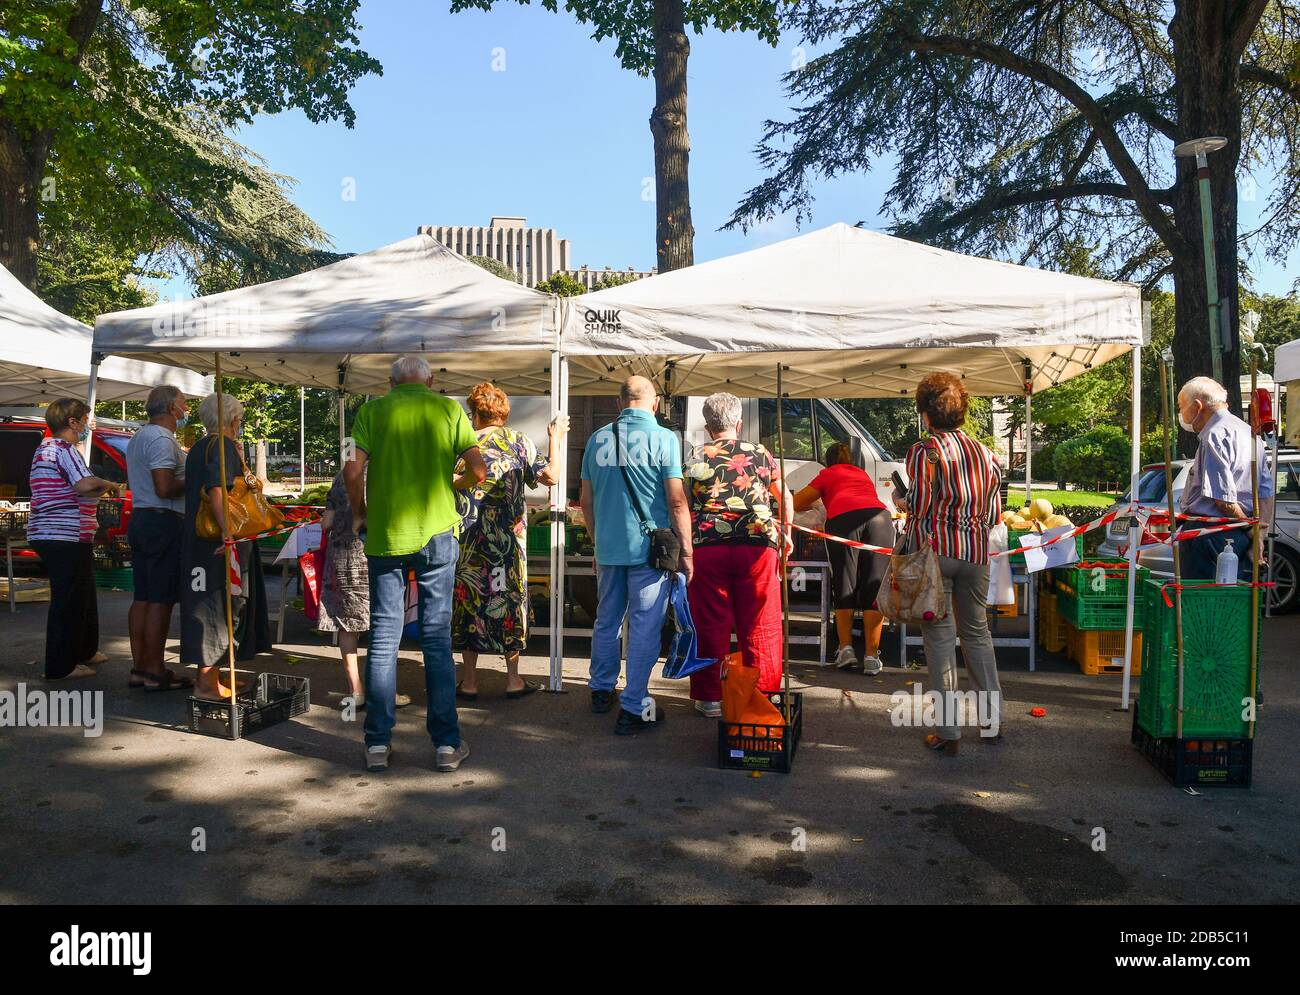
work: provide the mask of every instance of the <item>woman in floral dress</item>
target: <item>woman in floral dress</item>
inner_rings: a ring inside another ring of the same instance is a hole
[[[506,697],[517,698],[541,689],[542,685],[522,679],[518,673],[519,654],[526,644],[531,615],[527,584],[525,501],[527,487],[555,485],[556,479],[550,468],[555,464],[568,426],[567,416],[559,416],[548,426],[549,453],[542,458],[531,438],[505,426],[511,406],[505,392],[487,382],[475,386],[466,402],[489,475],[478,485],[456,492],[461,517],[460,552],[454,591],[452,629],[454,647],[462,651],[463,661],[456,695],[470,701],[478,695],[476,666],[479,653],[503,654],[507,669]]]

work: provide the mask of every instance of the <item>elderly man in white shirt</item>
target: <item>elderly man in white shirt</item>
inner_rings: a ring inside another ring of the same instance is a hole
[[[1183,514],[1241,519],[1255,517],[1251,477],[1252,445],[1257,459],[1261,518],[1270,517],[1273,497],[1273,477],[1263,442],[1253,436],[1250,426],[1228,409],[1226,388],[1209,377],[1197,377],[1187,382],[1178,394],[1178,417],[1181,428],[1198,434],[1198,449],[1180,499],[1180,508]],[[1250,561],[1246,554],[1250,547],[1251,529],[1243,528],[1201,536],[1183,542],[1180,560],[1183,579],[1214,580],[1218,554],[1230,543],[1238,557],[1240,579],[1249,579]],[[1262,559],[1262,550],[1256,550],[1256,556]]]

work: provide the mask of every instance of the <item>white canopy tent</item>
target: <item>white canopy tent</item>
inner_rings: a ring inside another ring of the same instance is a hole
[[[210,372],[214,353],[223,353],[222,369],[231,375],[270,382],[359,393],[385,393],[392,359],[404,353],[423,353],[447,393],[464,393],[487,376],[514,393],[543,394],[550,390],[549,365],[556,343],[555,298],[495,276],[424,234],[288,278],[204,297],[104,315],[95,323],[96,348],[108,354],[153,359]]]
[[[1300,340],[1295,340],[1278,347],[1275,353],[1273,378],[1276,384],[1286,386],[1287,392],[1287,443],[1300,446]]]
[[[705,394],[723,388],[739,395],[772,395],[777,362],[789,367],[784,386],[790,396],[883,397],[906,395],[931,371],[958,371],[973,395],[1036,393],[1123,353],[1142,342],[1140,291],[1136,286],[1079,277],[959,254],[840,224],[761,248],[564,301],[563,352],[570,362],[573,392],[613,391],[629,371],[649,375],[677,393]]]
[[[1137,286],[1086,279],[965,256],[839,224],[775,245],[563,301],[494,277],[427,236],[419,236],[293,278],[188,302],[102,316],[95,328],[95,348],[107,354],[157,358],[196,369],[212,369],[218,352],[227,371],[256,379],[357,392],[383,392],[391,358],[405,352],[425,353],[447,393],[463,393],[485,377],[516,393],[551,393],[553,411],[565,411],[569,394],[612,394],[629,373],[649,375],[669,394],[704,393],[723,388],[744,396],[810,396],[901,396],[935,369],[962,374],[972,394],[1033,394],[1132,349],[1135,372],[1143,339],[1141,298]],[[563,657],[558,633],[564,565],[563,492],[557,487],[552,496],[552,688],[559,689]],[[1137,482],[1140,399],[1134,393],[1133,480]],[[1131,657],[1133,570],[1126,655]],[[1130,560],[1136,561],[1137,533],[1132,531]]]
[[[50,307],[0,265],[0,405],[45,404],[59,397],[87,395],[92,369],[92,328]],[[192,397],[210,392],[210,380],[185,370],[136,359],[108,358],[98,367],[97,399],[108,401],[143,399],[154,386],[171,382]]]

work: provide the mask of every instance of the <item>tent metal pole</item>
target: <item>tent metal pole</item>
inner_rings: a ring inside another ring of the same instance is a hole
[[[1122,685],[1122,710],[1127,711],[1130,704],[1138,550],[1140,545],[1141,525],[1137,515],[1133,514],[1129,518],[1127,600],[1125,627],[1124,662]],[[1130,505],[1138,500],[1141,454],[1141,360],[1142,348],[1139,344],[1132,349],[1132,388],[1131,425],[1132,437],[1130,475]]]
[[[239,739],[241,717],[239,710],[236,678],[235,647],[231,577],[234,548],[230,542],[228,509],[229,491],[226,487],[227,475],[225,452],[225,426],[220,353],[214,353],[215,362],[214,383],[217,399],[218,450],[220,479],[223,500],[222,505],[221,527],[223,550],[225,612],[228,641],[227,653],[230,687],[230,739]]]
[[[1167,505],[1174,573],[1174,594],[1177,678],[1176,721],[1176,739],[1183,739],[1184,702],[1184,656],[1180,558],[1178,542],[1173,540],[1178,524],[1173,493],[1173,476],[1171,463],[1170,416],[1170,395],[1168,382],[1172,380],[1168,367],[1172,361],[1166,362],[1162,356],[1160,371],[1162,410]]]
[[[93,353],[87,390],[87,402],[90,412],[90,417],[93,423],[94,410],[96,402],[99,365],[103,357],[101,353]],[[85,462],[89,467],[93,443],[93,428],[84,445],[83,454]]]
[[[783,691],[782,700],[784,717],[787,727],[792,721],[792,711],[790,698],[789,621],[789,585],[786,535],[783,530],[782,540],[779,547],[779,556],[782,597],[783,675]],[[784,403],[783,376],[783,365],[778,362],[776,372],[777,445],[782,485],[787,489],[784,447],[783,412]],[[784,508],[780,517],[784,522]]]
[[[1251,470],[1252,516],[1256,519],[1250,530],[1251,546],[1252,578],[1250,608],[1251,614],[1250,685],[1251,718],[1248,725],[1248,738],[1253,739],[1255,734],[1255,712],[1258,678],[1258,664],[1260,576],[1258,552],[1260,548],[1261,527],[1259,511],[1259,490],[1258,445],[1252,424],[1251,441]],[[1251,401],[1253,411],[1258,383],[1258,363],[1256,350],[1252,347],[1250,355]]]
[[[1033,426],[1032,411],[1033,371],[1031,362],[1026,359],[1025,364],[1025,494],[1024,500],[1026,505],[1032,504],[1032,465],[1033,448],[1032,436]]]
[[[1275,379],[1273,383],[1273,408],[1275,423],[1271,446],[1271,457],[1269,463],[1275,476],[1280,465],[1279,458],[1282,441],[1281,434],[1282,417],[1281,400],[1281,383]],[[1271,581],[1275,562],[1276,510],[1277,500],[1275,480],[1275,491],[1270,511],[1270,518],[1268,525],[1266,562],[1269,566],[1269,575],[1267,579]],[[1273,598],[1265,597],[1265,617],[1272,617]]]
[[[550,538],[550,692],[563,691],[563,624],[566,551],[567,471],[567,438],[559,453],[558,466],[553,468],[558,482],[551,487],[549,515]],[[551,356],[552,418],[568,412],[568,375],[567,358],[557,349]]]
[[[299,448],[300,482],[300,494],[306,490],[305,479],[306,475],[305,452],[305,387],[300,387],[300,444]]]

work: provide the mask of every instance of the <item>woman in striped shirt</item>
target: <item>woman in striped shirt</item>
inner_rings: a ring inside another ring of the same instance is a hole
[[[926,376],[916,390],[916,407],[931,436],[913,445],[906,459],[911,485],[899,505],[910,513],[906,533],[910,550],[932,542],[937,552],[950,607],[944,617],[921,625],[932,688],[945,694],[938,732],[927,735],[925,745],[955,756],[961,735],[954,693],[958,688],[955,643],[958,633],[970,681],[988,702],[980,710],[989,720],[985,738],[998,738],[1001,712],[1001,691],[986,610],[989,568],[989,531],[998,522],[1001,508],[999,467],[991,450],[962,431],[970,399],[960,379],[946,372]]]
[[[44,563],[50,579],[51,601],[47,616],[45,679],[56,680],[94,676],[93,667],[107,658],[98,652],[98,618],[93,566],[93,541],[97,526],[96,509],[100,496],[118,496],[118,486],[91,474],[78,448],[91,432],[91,411],[85,403],[72,397],[50,402],[44,415],[52,435],[41,442],[33,456],[30,474],[31,507],[27,539]]]

